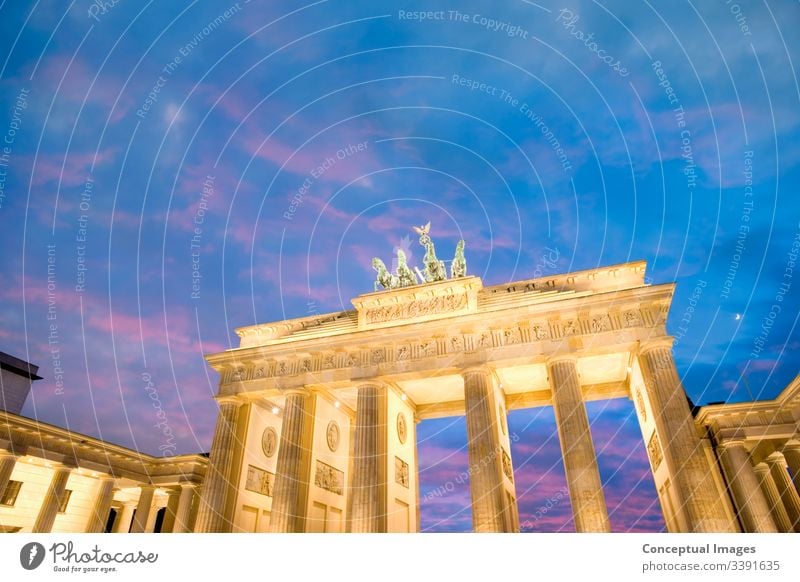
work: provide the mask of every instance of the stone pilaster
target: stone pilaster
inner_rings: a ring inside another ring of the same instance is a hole
[[[704,452],[672,355],[671,346],[672,338],[665,338],[645,345],[641,348],[638,359],[644,379],[645,388],[654,413],[658,436],[672,472],[680,507],[685,515],[690,532],[735,532],[736,528],[728,516],[715,477],[719,478],[718,469],[715,464],[710,463]]]
[[[494,377],[490,369],[482,368],[474,368],[463,371],[465,407],[468,443],[468,455],[474,532],[508,532],[518,530],[518,524],[514,523],[514,508],[507,507],[502,460],[503,448],[501,442],[497,414],[498,405]]]
[[[200,533],[219,532],[231,532],[231,518],[225,514],[229,493],[231,489],[231,478],[232,466],[236,443],[237,424],[239,408],[242,403],[232,398],[219,399],[220,410],[218,416],[211,448],[206,476],[202,490],[195,531]]]
[[[144,533],[149,522],[155,490],[155,486],[151,485],[142,485],[140,488],[140,494],[130,531],[132,533]]]
[[[50,484],[44,498],[34,525],[32,531],[34,533],[49,533],[52,529],[71,471],[69,467],[61,466],[54,469]]]
[[[12,453],[6,451],[0,450],[0,498],[4,494],[14,469],[16,462],[16,456]]]
[[[717,445],[722,466],[735,503],[737,512],[746,533],[776,533],[777,529],[769,509],[768,503],[760,486],[760,481],[751,464],[743,440],[728,440]]]
[[[787,464],[783,454],[776,452],[767,457],[766,462],[770,469],[771,475],[779,493],[789,519],[792,531],[800,532],[800,496],[795,488],[787,470]]]
[[[182,533],[191,531],[191,526],[190,521],[191,511],[195,497],[196,485],[192,483],[182,483],[180,486],[180,492],[177,507],[175,513],[175,519],[172,531],[175,533]]]
[[[778,531],[783,533],[792,532],[792,526],[776,485],[772,477],[769,466],[765,463],[760,463],[753,468],[760,480],[760,484],[772,517]]]
[[[550,360],[547,365],[550,385],[553,396],[553,404],[575,525],[577,532],[610,532],[610,525],[589,424],[582,393],[575,359],[570,357]]]
[[[800,441],[796,440],[791,440],[783,447],[782,451],[787,463],[792,480],[796,489],[800,494]],[[3,491],[0,488],[0,493]]]
[[[286,395],[276,469],[270,524],[271,531],[282,533],[299,533],[305,531],[306,506],[308,495],[310,464],[310,438],[314,420],[313,398],[304,391],[294,391]]]
[[[99,480],[95,500],[85,528],[85,533],[102,533],[105,529],[114,495],[114,489],[115,479],[112,477],[107,477]]]
[[[387,476],[387,387],[378,383],[371,383],[358,386],[353,455],[353,468],[351,492],[351,517],[349,521],[350,531],[357,533],[382,533],[388,530],[386,500]]]

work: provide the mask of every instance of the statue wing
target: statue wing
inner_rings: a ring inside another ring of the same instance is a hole
[[[429,233],[430,229],[430,221],[425,225],[420,227],[414,226],[412,227],[415,232],[420,235],[427,234]]]

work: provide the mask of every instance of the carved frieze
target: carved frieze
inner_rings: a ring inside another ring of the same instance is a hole
[[[520,329],[517,327],[513,327],[503,331],[503,341],[504,345],[511,345],[520,343],[522,340]]]
[[[653,471],[657,470],[663,459],[663,455],[657,434],[654,431],[648,443],[647,448]]]
[[[392,345],[371,347],[356,351],[325,351],[318,354],[289,357],[268,361],[245,362],[229,368],[222,373],[222,385],[274,377],[289,376],[320,371],[359,367],[367,365],[381,365],[481,350],[580,335],[622,330],[640,326],[661,325],[661,319],[657,317],[644,317],[641,309],[627,308],[618,312],[580,314],[576,316],[549,320],[540,319],[511,326],[449,336],[422,338]],[[658,305],[648,308],[657,315],[662,307]],[[654,365],[658,370],[664,364],[656,358]]]
[[[410,486],[409,469],[409,465],[404,461],[398,457],[395,457],[395,482],[407,488],[411,487]]]
[[[343,495],[344,472],[318,460],[317,459],[315,475],[315,485],[323,489],[339,495]]]
[[[274,483],[274,474],[260,468],[250,465],[249,464],[246,478],[245,489],[260,494],[271,497]]]
[[[513,473],[511,459],[507,452],[503,449],[501,449],[502,455],[502,468],[503,472],[507,478],[511,481],[513,481]]]
[[[465,309],[469,301],[467,293],[443,295],[426,299],[412,301],[400,304],[383,306],[370,309],[365,313],[365,320],[369,324],[389,322],[458,311]]]

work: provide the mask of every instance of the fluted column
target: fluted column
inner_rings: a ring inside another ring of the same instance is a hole
[[[482,368],[476,368],[463,371],[465,406],[468,446],[469,473],[474,532],[505,532],[503,517],[505,503],[504,496],[503,475],[500,454],[501,448],[495,412],[496,408],[492,371]]]
[[[800,532],[800,496],[795,488],[787,470],[787,465],[784,457],[780,452],[775,452],[766,458],[766,462],[770,469],[771,475],[775,483],[788,516],[792,531]]]
[[[795,440],[791,440],[783,447],[782,451],[787,463],[792,480],[796,489],[800,494],[800,441]],[[0,488],[0,495],[2,491]]]
[[[277,462],[270,525],[271,531],[282,533],[299,533],[305,530],[306,505],[309,485],[310,433],[313,426],[313,414],[311,398],[305,391],[295,391],[287,394],[285,403]]]
[[[117,519],[117,523],[115,527],[115,533],[128,533],[131,527],[131,523],[134,510],[137,504],[133,502],[126,502],[123,506],[121,511]]]
[[[112,477],[103,478],[99,481],[96,495],[93,507],[88,519],[85,529],[85,533],[99,533],[104,532],[113,500],[115,479]]]
[[[768,505],[769,509],[778,531],[784,533],[792,531],[792,526],[776,485],[772,477],[768,464],[761,462],[753,468],[760,480],[760,484]]]
[[[196,489],[196,485],[192,483],[181,483],[181,488],[176,509],[173,530],[174,533],[181,533],[190,531],[190,516]]]
[[[140,488],[140,494],[139,499],[133,519],[132,525],[130,529],[130,533],[144,533],[148,524],[155,490],[155,486],[151,485],[142,485]]]
[[[71,470],[69,467],[61,466],[54,469],[50,484],[44,498],[34,525],[32,531],[34,533],[49,533],[52,529],[66,486]]]
[[[376,382],[359,386],[357,400],[353,455],[353,470],[351,492],[351,516],[350,523],[351,531],[357,533],[371,533],[386,532],[388,528],[386,503],[387,473],[387,387]]]
[[[0,451],[0,499],[2,497],[10,480],[12,474],[16,463],[16,457],[13,453],[1,450]]]
[[[570,357],[549,360],[547,367],[553,398],[553,404],[575,525],[577,532],[610,532],[610,525],[589,424],[582,393],[575,359]]]
[[[206,474],[201,496],[195,531],[200,533],[217,532],[231,532],[231,527],[230,519],[225,515],[227,499],[229,490],[236,437],[238,414],[241,402],[233,399],[219,399],[219,411]]]
[[[734,499],[739,517],[746,533],[777,533],[777,528],[771,515],[768,504],[760,485],[760,481],[751,464],[743,440],[730,440],[722,442],[718,446],[721,463]]]
[[[648,344],[641,348],[638,359],[643,374],[646,391],[654,413],[658,436],[671,469],[682,508],[686,516],[690,532],[735,532],[736,528],[727,515],[715,478],[716,466],[711,464],[705,454],[692,417],[684,391],[673,360],[671,348],[672,338],[665,338]]]
[[[181,491],[177,489],[169,490],[168,499],[161,528],[161,533],[172,533],[174,530],[175,523],[178,504]]]

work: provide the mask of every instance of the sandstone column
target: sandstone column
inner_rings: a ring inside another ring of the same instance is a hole
[[[155,486],[151,485],[142,485],[140,488],[140,494],[130,531],[132,533],[144,533],[148,524],[155,490]]]
[[[553,396],[553,404],[571,503],[577,532],[610,532],[610,525],[595,452],[577,370],[575,357],[559,357],[549,361],[547,366],[550,384]]]
[[[231,472],[236,443],[236,433],[239,408],[242,403],[232,398],[218,398],[220,410],[218,416],[211,448],[206,476],[202,490],[195,531],[200,533],[219,532],[231,532],[231,522],[230,517],[225,515],[228,493],[231,487]]]
[[[787,470],[787,464],[782,453],[775,452],[766,458],[766,462],[770,469],[771,474],[780,495],[781,500],[786,510],[791,526],[791,531],[800,532],[800,496],[795,488]]]
[[[770,469],[766,463],[760,463],[754,467],[754,469],[760,480],[761,487],[778,531],[784,533],[792,531],[792,526],[776,485],[771,475]]]
[[[770,512],[768,503],[760,486],[760,481],[751,464],[743,440],[727,440],[718,445],[721,463],[734,499],[739,517],[746,533],[776,533],[777,529]]]
[[[655,416],[655,422],[660,442],[664,448],[664,456],[668,460],[681,507],[686,517],[690,532],[735,532],[736,528],[729,518],[715,480],[716,465],[712,465],[705,455],[671,352],[672,338],[664,338],[642,345],[638,358],[644,380],[646,392]]]
[[[310,462],[310,438],[314,420],[312,398],[306,391],[298,390],[290,392],[286,395],[276,469],[270,524],[270,531],[284,533],[299,533],[305,530],[306,504],[308,495]]]
[[[16,463],[16,457],[13,453],[2,450],[0,450],[0,497],[2,497],[10,480],[14,468]]]
[[[174,526],[172,531],[175,533],[182,533],[190,531],[190,518],[191,510],[195,496],[196,485],[192,483],[181,483],[181,488],[179,496],[177,508],[175,514]]]
[[[796,490],[800,493],[800,441],[795,440],[791,440],[783,447],[782,451],[788,465],[790,474]],[[2,485],[0,482],[0,494],[2,494]]]
[[[369,533],[386,532],[388,528],[386,501],[387,475],[387,387],[379,383],[369,383],[358,386],[358,390],[353,453],[353,462],[351,494],[351,516],[350,523],[351,531],[355,533]]]
[[[464,391],[468,446],[469,473],[474,532],[509,532],[515,530],[513,509],[507,507],[502,462],[502,447],[497,417],[497,399],[492,372],[486,368],[472,368],[462,372],[464,383]],[[503,516],[509,511],[511,519]]]
[[[114,495],[114,489],[115,479],[112,477],[107,477],[99,480],[97,491],[93,507],[89,516],[85,530],[86,533],[102,533],[105,529]]]
[[[117,523],[115,529],[115,533],[129,533],[131,526],[131,521],[136,504],[133,502],[128,502],[124,504],[119,516],[117,519]]]
[[[171,533],[174,531],[177,509],[181,492],[180,489],[171,489],[168,494],[168,500],[165,511],[164,518],[162,522],[161,531],[163,533]]]
[[[32,530],[33,533],[49,533],[52,529],[66,486],[71,470],[69,467],[61,466],[55,468],[51,480]]]

